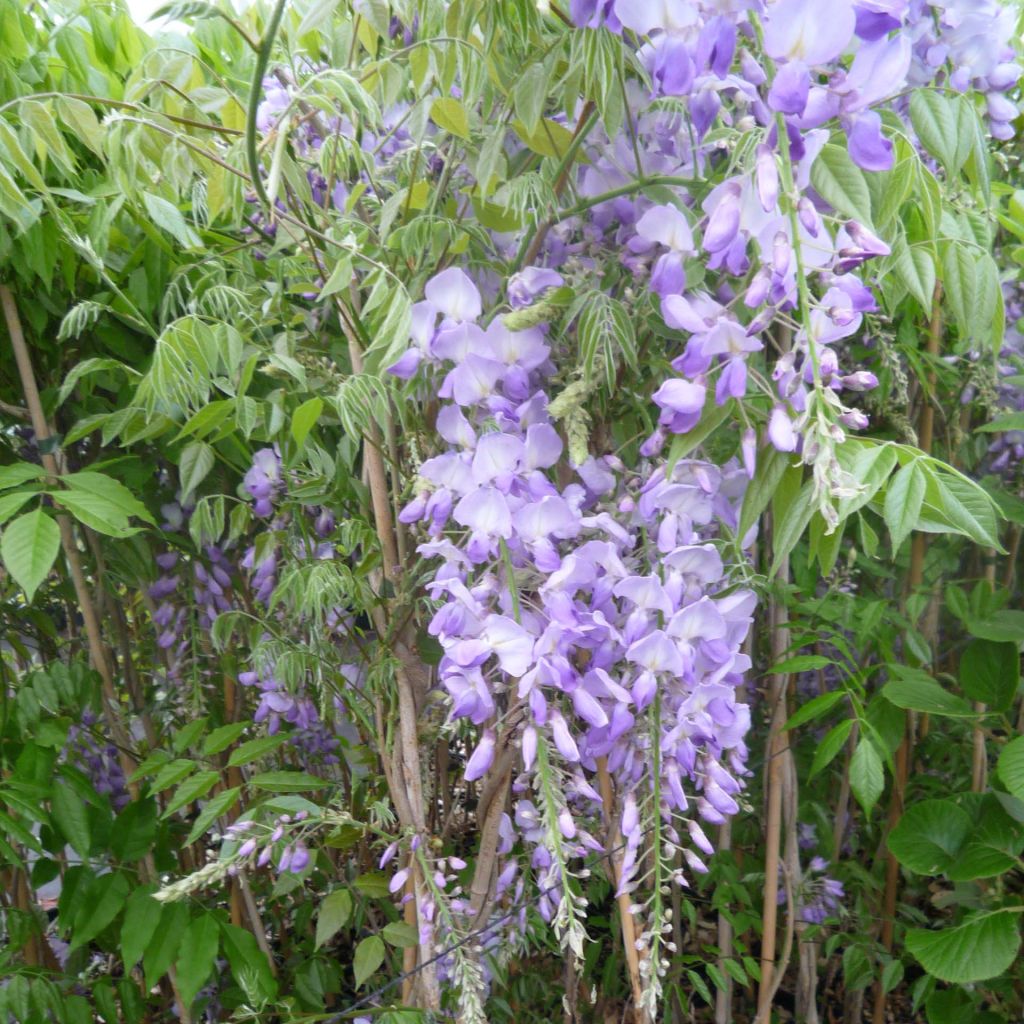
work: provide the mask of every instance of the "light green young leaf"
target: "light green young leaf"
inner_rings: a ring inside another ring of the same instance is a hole
[[[202,239],[186,221],[181,211],[166,199],[143,191],[142,196],[146,212],[156,225],[171,234],[184,249],[193,249],[202,247]]]
[[[469,140],[469,121],[466,109],[460,101],[451,97],[438,97],[431,103],[430,118],[439,128],[465,140]]]
[[[304,445],[310,431],[317,421],[324,407],[323,399],[315,397],[308,400],[298,407],[293,414],[290,428],[292,436],[300,450]]]
[[[0,558],[13,578],[25,591],[27,599],[31,602],[39,586],[50,572],[60,548],[60,531],[55,521],[41,509],[36,509],[8,523],[0,536]]]

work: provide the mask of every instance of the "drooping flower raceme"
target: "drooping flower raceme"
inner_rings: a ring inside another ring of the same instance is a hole
[[[421,489],[400,516],[406,523],[423,523],[430,537],[419,550],[438,564],[428,589],[440,604],[429,627],[444,649],[438,675],[451,700],[451,718],[476,726],[476,741],[464,767],[467,780],[483,780],[493,769],[501,742],[516,747],[515,815],[505,826],[520,839],[508,848],[508,877],[525,842],[540,895],[538,908],[578,944],[579,912],[570,891],[572,867],[586,852],[604,849],[603,813],[612,813],[626,844],[618,881],[623,892],[647,888],[637,871],[646,850],[680,847],[691,870],[705,870],[698,851],[711,851],[700,822],[718,823],[738,809],[750,714],[735,692],[750,661],[739,651],[752,617],[754,594],[730,588],[723,557],[713,542],[721,523],[734,531],[744,471],[688,461],[631,475],[614,457],[590,458],[567,485],[556,484],[550,471],[565,458],[543,390],[551,349],[540,327],[511,332],[499,318],[482,327],[480,294],[465,273],[453,267],[432,279],[414,316],[413,359],[440,372],[438,431],[448,448],[420,466]],[[654,399],[673,416],[687,416],[704,404],[686,393],[697,386],[682,380],[664,385]],[[601,774],[615,779],[616,808],[602,808]],[[413,361],[406,355],[393,369],[405,376]]]

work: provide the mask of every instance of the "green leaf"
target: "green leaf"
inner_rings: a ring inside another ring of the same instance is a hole
[[[532,134],[536,129],[542,116],[549,93],[549,76],[543,64],[537,63],[526,68],[519,77],[512,91],[512,95],[515,113],[523,124],[528,134]]]
[[[768,506],[772,499],[793,458],[791,454],[779,452],[771,445],[759,452],[754,476],[744,493],[739,526],[737,532],[738,537],[743,538]]]
[[[260,737],[241,744],[230,754],[227,766],[236,767],[247,764],[274,750],[288,739],[288,733],[279,733],[272,736]]]
[[[915,459],[899,470],[887,486],[884,504],[884,517],[891,534],[893,551],[898,549],[917,523],[924,500],[927,482],[919,462]]]
[[[200,237],[188,224],[180,210],[170,202],[158,196],[145,192],[141,194],[147,212],[155,224],[173,236],[185,249],[200,248],[202,244]]]
[[[190,922],[185,932],[176,965],[177,975],[177,985],[185,1005],[190,1006],[198,992],[210,975],[215,963],[219,944],[219,930],[216,917],[209,913],[205,913]]]
[[[917,301],[922,309],[930,311],[933,301],[936,279],[935,257],[930,246],[919,244],[911,244],[901,236],[893,247],[893,266],[898,276],[909,292]]]
[[[935,524],[921,522],[919,528],[961,533],[979,544],[1002,551],[998,535],[998,508],[991,497],[977,483],[941,463],[932,463],[928,468],[927,509],[921,520],[929,518],[935,511],[939,512],[942,522]]]
[[[75,914],[70,943],[72,950],[87,944],[109,925],[117,916],[124,904],[130,891],[130,885],[126,877],[119,872],[111,872],[94,878],[83,896]]]
[[[881,179],[879,191],[873,196],[878,201],[875,205],[875,220],[878,228],[885,228],[898,212],[903,203],[909,195],[916,179],[916,160],[912,158],[903,158],[889,172],[879,175]]]
[[[224,725],[212,731],[206,738],[203,745],[203,756],[211,756],[223,751],[238,739],[248,726],[246,722],[238,722]]]
[[[792,674],[818,670],[826,668],[837,663],[834,659],[820,655],[798,655],[775,664],[767,670],[767,674]]]
[[[72,787],[62,780],[58,779],[54,782],[51,798],[54,823],[74,850],[85,860],[88,856],[91,844],[89,821],[85,803]]]
[[[1016,412],[997,416],[991,421],[976,428],[976,432],[993,433],[1024,430],[1024,412]]]
[[[885,993],[893,991],[903,980],[905,971],[902,962],[894,959],[889,961],[883,969],[881,980],[882,982],[882,988]]]
[[[379,936],[373,935],[361,940],[354,951],[353,967],[355,976],[355,984],[358,989],[382,964],[385,954],[385,944]]]
[[[60,531],[55,521],[39,508],[15,519],[5,526],[0,537],[0,555],[9,573],[25,592],[28,602],[32,601],[36,591],[51,570],[60,548]]]
[[[181,727],[174,735],[172,741],[172,748],[176,754],[180,754],[192,746],[207,728],[207,718],[203,716],[196,719]]]
[[[854,723],[854,719],[845,719],[829,731],[815,750],[809,774],[809,779],[813,779],[832,762],[846,743],[852,730]]]
[[[944,295],[955,316],[960,333],[966,340],[974,335],[973,329],[978,309],[980,292],[978,274],[980,255],[976,247],[966,245],[956,239],[946,244],[942,258]]]
[[[440,128],[467,141],[470,136],[468,116],[466,109],[460,101],[451,97],[437,97],[431,104],[430,119]]]
[[[911,122],[923,146],[942,163],[950,177],[958,173],[970,150],[960,144],[960,114],[955,102],[935,89],[920,88],[912,91],[910,99],[910,114]],[[973,145],[973,131],[964,142]]]
[[[953,864],[946,873],[952,881],[970,881],[998,876],[1012,870],[1017,866],[1017,859],[1024,845],[1024,834],[1019,825],[1002,806],[1000,799],[1011,800],[1007,795],[995,793],[982,797],[970,835]]]
[[[321,903],[318,911],[315,938],[315,949],[318,949],[332,938],[349,920],[353,907],[353,901],[349,889],[336,889],[327,895]]]
[[[884,685],[881,693],[889,702],[901,708],[947,717],[975,718],[976,714],[968,703],[961,698],[948,692],[923,670],[897,665],[890,665],[890,671],[895,677]]]
[[[157,806],[154,798],[146,797],[129,803],[118,815],[114,823],[110,841],[111,852],[118,860],[130,863],[141,859],[148,853],[156,838],[157,818]]]
[[[512,128],[527,147],[538,155],[561,159],[568,153],[573,140],[572,132],[563,125],[545,117],[539,123],[535,131],[529,132],[521,121],[513,121]]]
[[[136,498],[126,486],[105,474],[93,471],[82,471],[61,476],[61,483],[73,491],[101,498],[124,516],[134,516],[154,525],[156,521],[143,503]]]
[[[1016,644],[1009,642],[998,642],[976,639],[970,642],[961,656],[959,676],[961,689],[971,699],[985,704],[995,711],[1006,711],[1011,705],[1020,681],[1020,655]]]
[[[177,759],[162,766],[156,776],[151,787],[153,794],[158,793],[176,784],[192,772],[196,765],[195,761],[188,759]]]
[[[812,165],[811,178],[814,188],[840,215],[855,218],[867,227],[872,225],[871,201],[869,188],[864,173],[851,159],[846,147],[835,143],[827,143]]]
[[[189,919],[189,908],[185,903],[175,902],[161,904],[159,923],[146,947],[143,957],[143,967],[147,987],[152,988],[167,971],[174,959],[182,942]]]
[[[104,497],[86,492],[79,492],[68,490],[48,492],[51,497],[73,515],[75,519],[87,527],[107,536],[122,537],[130,536],[138,531],[130,525],[128,518],[119,508],[113,505]]]
[[[796,711],[785,724],[784,729],[789,730],[797,727],[815,719],[826,713],[839,703],[843,701],[846,696],[845,690],[838,690],[819,695],[808,702]]]
[[[328,785],[327,781],[307,773],[296,771],[279,770],[260,773],[252,777],[249,781],[253,787],[274,792],[302,792],[322,788]]]
[[[196,441],[184,448],[179,459],[179,480],[183,501],[188,499],[213,468],[215,461],[215,456],[212,448],[204,442]]]
[[[858,743],[851,758],[849,775],[851,789],[867,816],[880,797],[884,789],[884,774],[882,762],[872,743],[863,737]]]
[[[388,944],[400,948],[410,948],[418,945],[418,932],[414,926],[403,921],[396,921],[388,924],[382,930],[383,937]]]
[[[238,798],[240,787],[234,787],[223,791],[215,796],[206,803],[197,818],[185,842],[186,846],[190,845],[202,836],[214,821],[234,805]]]
[[[803,482],[802,466],[790,466],[782,477],[772,499],[772,515],[776,528],[773,538],[773,559],[770,572],[774,576],[778,571],[783,561],[804,535],[817,507],[817,503],[814,496],[813,481]]]
[[[1015,962],[1020,945],[1018,915],[1011,911],[1004,910],[980,914],[956,928],[948,928],[935,931],[912,928],[907,931],[906,948],[930,974],[946,982],[958,984],[969,984],[997,977]]]
[[[181,784],[164,810],[162,815],[165,819],[186,805],[205,796],[219,780],[221,774],[215,770],[208,770],[199,772]]]
[[[968,631],[975,637],[996,642],[1011,642],[1019,644],[1024,640],[1024,612],[1011,609],[1003,609],[991,614],[982,620],[970,618],[967,623]]]
[[[162,904],[155,900],[148,889],[140,888],[134,890],[128,898],[122,923],[120,944],[125,967],[130,969],[139,961],[152,938],[160,921]]]
[[[1018,736],[1009,742],[1001,751],[998,761],[998,772],[1000,779],[1006,787],[1009,793],[1018,799],[1024,800],[1024,736]]]
[[[888,848],[901,864],[917,874],[932,875],[948,872],[973,828],[972,817],[950,800],[926,800],[909,806],[887,839]]]
[[[221,927],[224,951],[236,980],[246,993],[251,1003],[256,1004],[271,1000],[276,996],[277,986],[267,958],[260,948],[256,939],[248,930],[222,922]]]
[[[20,486],[28,482],[40,480],[44,475],[43,466],[25,462],[17,462],[12,464],[0,466],[0,490]]]
[[[324,407],[322,399],[314,397],[300,405],[293,414],[290,429],[297,446],[301,450],[310,431],[317,421]]]

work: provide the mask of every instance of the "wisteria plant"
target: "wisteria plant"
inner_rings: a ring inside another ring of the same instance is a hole
[[[1024,421],[1018,7],[996,0],[280,0],[237,9],[226,0],[171,3],[143,30],[121,3],[0,3],[0,825],[0,1021],[460,1021],[960,1022],[1016,1022],[1024,1011],[1019,873],[1024,842],[1024,707],[1020,698]]]

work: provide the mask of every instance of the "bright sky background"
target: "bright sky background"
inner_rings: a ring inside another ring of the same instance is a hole
[[[136,23],[144,26],[152,13],[154,11],[164,4],[168,0],[127,0],[127,5],[131,14]]]

